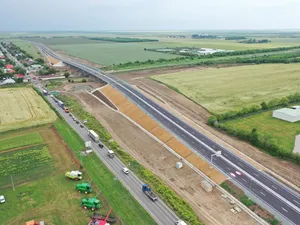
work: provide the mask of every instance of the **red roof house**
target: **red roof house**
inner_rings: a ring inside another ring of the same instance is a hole
[[[6,72],[11,73],[15,73],[17,71],[10,69]]]
[[[13,69],[14,67],[14,66],[10,64],[6,64],[6,69]]]
[[[24,78],[24,75],[22,74],[15,74],[14,76],[17,78]]]

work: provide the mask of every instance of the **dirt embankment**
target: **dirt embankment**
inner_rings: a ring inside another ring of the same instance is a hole
[[[204,67],[196,67],[189,69],[184,68],[176,69],[151,70],[116,74],[116,76],[136,86],[147,90],[166,102],[172,107],[185,116],[192,120],[204,129],[210,132],[216,138],[223,140],[218,142],[222,144],[227,144],[245,154],[266,167],[278,174],[282,177],[293,183],[297,186],[300,186],[300,166],[294,164],[285,160],[281,160],[264,153],[258,149],[245,142],[236,139],[207,125],[207,119],[210,114],[204,108],[174,91],[164,85],[146,78],[149,76],[160,74],[191,70],[207,69]]]
[[[202,179],[198,174],[186,166],[179,170],[175,168],[175,163],[179,161],[177,158],[156,141],[120,114],[112,110],[103,104],[95,97],[88,93],[75,93],[75,95],[86,109],[96,117],[106,128],[112,135],[115,140],[134,157],[142,164],[153,172],[162,179],[180,195],[189,202],[199,217],[205,224],[218,225],[239,225],[258,224],[249,216],[245,212],[235,215],[230,211],[231,206],[229,202],[221,197],[221,193],[215,189],[212,193],[207,193],[199,186]]]

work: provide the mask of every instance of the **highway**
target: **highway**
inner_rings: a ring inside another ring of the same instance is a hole
[[[211,163],[224,174],[231,178],[232,181],[246,191],[250,192],[285,220],[284,224],[300,224],[300,195],[286,186],[262,171],[260,171],[247,162],[237,156],[229,150],[221,146],[185,122],[148,98],[142,94],[135,88],[111,75],[105,75],[98,69],[67,59],[62,58],[54,53],[49,49],[41,44],[37,44],[38,47],[48,54],[63,61],[68,64],[83,70],[109,83],[126,95],[155,120],[175,135],[188,146],[200,155],[204,159]],[[221,151],[221,156],[215,155],[217,151]]]
[[[133,173],[130,173],[127,175],[122,172],[122,168],[127,167],[115,156],[112,160],[107,154],[108,150],[105,146],[102,149],[89,137],[87,128],[82,128],[68,115],[70,114],[65,113],[63,109],[58,106],[52,98],[48,94],[47,99],[53,106],[63,117],[69,124],[80,136],[84,141],[92,141],[92,148],[101,160],[113,173],[116,177],[134,197],[145,209],[150,215],[160,225],[174,225],[176,220],[180,220],[175,214],[163,201],[159,199],[155,202],[152,202],[142,191],[142,186],[143,182]],[[37,87],[42,91],[42,87],[37,83]]]

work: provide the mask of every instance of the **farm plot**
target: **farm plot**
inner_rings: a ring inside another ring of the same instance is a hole
[[[61,50],[70,55],[82,58],[105,66],[115,64],[123,63],[131,61],[131,62],[138,61],[146,61],[149,59],[156,60],[162,58],[168,59],[177,57],[179,56],[169,54],[153,52],[148,51],[144,51],[144,48],[156,48],[162,46],[166,47],[166,45],[162,45],[158,43],[121,43],[99,42],[101,43],[85,44],[72,44],[56,45],[52,45],[53,49]]]
[[[40,144],[44,143],[43,142],[43,140],[39,133],[35,132],[33,133],[31,133],[23,135],[16,136],[4,139],[3,136],[0,140],[0,152],[4,150],[16,148],[24,146]]]
[[[24,222],[32,219],[41,220],[45,220],[47,224],[52,225],[60,224],[73,225],[79,225],[87,223],[89,219],[89,212],[80,209],[79,203],[82,196],[75,191],[74,187],[75,183],[71,182],[64,178],[64,171],[77,168],[69,154],[64,143],[55,130],[51,125],[47,125],[37,128],[33,128],[25,130],[8,132],[1,135],[0,146],[5,145],[5,150],[0,151],[0,194],[5,195],[7,202],[4,204],[0,204],[0,225],[9,224],[24,224]],[[19,144],[11,145],[12,149],[8,149],[8,141],[19,142]],[[109,209],[108,205],[104,201],[103,206],[104,213]],[[14,183],[15,192],[12,187],[12,179]],[[33,143],[39,143],[43,143],[32,146]],[[33,141],[28,141],[31,136]],[[23,137],[24,142],[20,141]],[[14,148],[18,145],[18,149]]]
[[[35,59],[40,57],[39,52],[35,46],[31,43],[26,41],[15,39],[11,40],[10,41],[14,44],[19,47],[23,50],[25,51],[34,58],[35,58]]]
[[[300,82],[299,74],[300,70],[300,64],[274,64],[270,65],[260,65],[242,66],[218,69],[214,68],[203,70],[196,70],[153,76],[154,79],[167,85],[178,92],[183,94],[199,104],[203,106],[211,112],[216,113],[223,113],[227,111],[239,109],[254,104],[259,104],[264,101],[268,101],[277,98],[281,98],[296,92]]]
[[[31,88],[4,88],[0,90],[0,127],[0,132],[26,127],[29,127],[49,123],[55,121],[57,118],[55,114],[41,97]]]

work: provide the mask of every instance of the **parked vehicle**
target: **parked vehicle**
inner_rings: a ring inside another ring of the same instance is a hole
[[[77,184],[76,187],[76,189],[78,192],[87,194],[92,192],[93,191],[92,187],[90,183],[80,183],[82,184]]]
[[[82,178],[82,172],[78,171],[69,171],[65,173],[65,175],[68,179],[77,180],[81,180]]]
[[[157,196],[153,193],[149,185],[147,184],[143,184],[142,186],[142,190],[154,203],[157,199],[158,200]]]
[[[0,197],[0,203],[2,204],[6,202],[5,198],[2,194]]]
[[[100,141],[99,140],[99,137],[97,133],[95,131],[91,130],[90,129],[88,133],[91,138],[96,142]]]
[[[100,208],[100,200],[96,199],[96,197],[100,194],[101,190],[94,198],[86,198],[82,199],[81,204],[84,209],[91,209],[93,211]]]
[[[98,146],[101,148],[105,147],[102,145],[104,144],[99,143]]]

